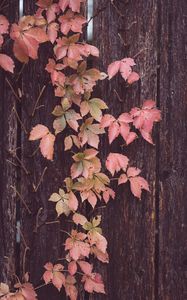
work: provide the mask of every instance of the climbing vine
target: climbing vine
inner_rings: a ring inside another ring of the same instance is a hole
[[[81,4],[85,0],[62,0],[53,2],[52,0],[38,0],[36,4],[38,8],[34,16],[23,16],[17,24],[10,25],[6,17],[0,14],[0,65],[5,71],[14,72],[14,60],[4,52],[4,37],[8,34],[13,41],[13,53],[16,59],[22,63],[28,63],[29,59],[37,59],[39,46],[43,43],[51,43],[53,47],[53,56],[49,58],[45,70],[49,73],[51,80],[50,84],[54,87],[54,94],[58,102],[52,113],[54,117],[53,128],[53,133],[43,124],[37,124],[30,132],[29,141],[39,141],[39,147],[42,155],[49,160],[53,160],[55,139],[57,135],[64,131],[72,133],[64,138],[64,149],[72,154],[72,163],[68,177],[64,180],[64,184],[56,188],[48,200],[52,202],[59,218],[63,214],[72,221],[72,228],[70,232],[63,232],[67,237],[65,243],[66,256],[62,264],[54,264],[48,261],[44,266],[43,279],[46,285],[53,284],[59,291],[64,288],[67,296],[72,300],[76,300],[78,296],[79,285],[83,285],[85,291],[89,293],[106,293],[102,277],[95,269],[94,261],[98,260],[104,263],[109,263],[109,256],[107,252],[107,241],[103,234],[101,227],[101,216],[96,214],[95,208],[98,203],[102,202],[106,204],[115,197],[118,185],[129,183],[131,192],[137,199],[141,199],[142,191],[145,190],[149,192],[148,182],[140,176],[141,170],[132,165],[124,150],[120,153],[109,153],[104,166],[101,162],[101,154],[98,150],[101,136],[108,133],[109,145],[121,135],[126,147],[141,136],[149,143],[154,144],[151,136],[154,123],[160,121],[161,115],[153,100],[145,100],[140,108],[134,107],[129,112],[125,112],[116,118],[105,111],[110,110],[103,99],[93,97],[91,93],[99,80],[111,80],[119,71],[127,87],[139,80],[139,75],[133,69],[135,65],[134,59],[127,57],[111,63],[108,68],[107,74],[95,68],[87,68],[87,57],[92,56],[99,57],[99,49],[83,41],[82,34],[84,28],[87,24],[87,20],[80,13]],[[37,289],[29,281],[28,273],[25,273],[23,282],[17,282],[12,290],[6,283],[0,283],[0,295],[1,299],[33,300],[37,299]],[[85,213],[83,202],[87,202],[93,210],[92,218],[88,217]],[[110,180],[116,180],[116,190],[112,189]]]

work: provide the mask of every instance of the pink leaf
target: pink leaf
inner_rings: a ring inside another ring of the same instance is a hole
[[[141,170],[137,168],[133,167],[129,167],[127,171],[127,176],[130,177],[134,177],[138,176],[141,172]]]
[[[116,61],[112,63],[108,66],[108,70],[109,80],[115,76],[118,72],[120,68],[121,63],[120,61]]]
[[[69,208],[73,211],[76,211],[78,208],[78,201],[75,195],[71,190],[69,194],[69,199],[68,204]]]
[[[30,134],[29,140],[32,141],[40,139],[47,135],[49,133],[49,129],[46,126],[39,124],[35,126],[32,130]]]
[[[109,127],[115,120],[115,118],[111,115],[109,114],[107,114],[103,116],[100,123],[101,128]]]
[[[8,56],[4,54],[0,54],[0,67],[1,67],[6,71],[8,71],[12,73],[14,72],[14,68],[15,66],[13,60]]]
[[[126,174],[122,174],[122,176],[121,174],[118,180],[118,185],[125,184],[128,180],[128,178]]]
[[[135,177],[133,177],[129,178],[131,190],[134,196],[138,198],[139,199],[141,199],[142,189],[144,189],[148,191],[149,191],[149,187],[147,181],[143,178],[139,176]]]
[[[52,24],[49,24],[47,32],[48,37],[52,44],[54,44],[55,40],[57,39],[58,31],[58,23],[54,22],[50,23]]]
[[[105,188],[107,189],[103,192],[103,199],[107,205],[108,201],[109,203],[110,197],[113,199],[115,198],[115,193],[112,189],[108,187],[109,188]]]
[[[0,34],[4,34],[8,33],[9,23],[9,22],[5,16],[1,15],[0,16]]]
[[[92,265],[87,262],[83,261],[78,261],[78,263],[83,273],[85,273],[87,275],[91,274],[93,267]]]
[[[83,225],[87,222],[88,222],[87,218],[84,216],[80,214],[76,213],[73,215],[73,222],[77,225]]]
[[[118,123],[116,122],[114,122],[110,125],[109,130],[109,143],[111,144],[119,135],[120,131],[120,127]]]
[[[62,10],[62,11],[66,11],[64,10],[69,6],[72,10],[74,12],[80,12],[80,8],[81,2],[83,2],[86,0],[60,0],[59,3],[59,5]]]
[[[132,72],[129,76],[127,80],[128,84],[130,84],[130,85],[139,80],[140,78],[139,74],[135,72]]]
[[[77,265],[76,261],[71,261],[68,265],[68,270],[71,276],[74,276],[76,274],[77,270]]]
[[[82,282],[84,282],[84,289],[89,293],[94,293],[92,292],[101,293],[105,294],[105,291],[103,281],[101,275],[97,273],[93,273],[89,275],[84,275],[82,279]]]
[[[42,155],[48,159],[49,160],[53,160],[54,147],[55,137],[53,134],[50,133],[48,134],[42,138],[41,142],[40,143],[40,148]]]
[[[137,135],[135,132],[130,132],[127,138],[126,139],[126,144],[128,145],[132,143],[138,136]]]
[[[107,158],[106,163],[106,167],[111,174],[113,175],[116,173],[114,172],[119,172],[122,168],[125,172],[129,161],[128,157],[118,153],[110,153],[108,157]]]
[[[43,278],[46,284],[47,284],[52,281],[52,282],[57,289],[60,290],[63,284],[64,286],[65,284],[65,276],[60,272],[64,269],[63,265],[59,264],[54,265],[54,266],[50,263],[48,263],[44,266],[46,270],[44,274],[43,273]]]
[[[65,288],[66,295],[70,297],[70,300],[77,300],[78,292],[76,287],[75,286],[76,282],[75,278],[69,275],[66,277]]]
[[[27,282],[28,283],[24,283],[21,287],[20,289],[23,297],[24,297],[25,300],[37,300],[37,295],[32,284]]]

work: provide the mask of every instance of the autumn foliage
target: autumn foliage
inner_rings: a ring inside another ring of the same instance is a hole
[[[121,135],[126,147],[140,137],[153,145],[152,132],[154,123],[160,121],[161,115],[153,100],[145,100],[141,107],[135,107],[119,116],[115,117],[108,113],[108,107],[103,99],[92,97],[92,91],[99,80],[111,80],[119,72],[123,78],[126,85],[131,85],[140,79],[139,75],[134,71],[135,61],[131,58],[123,58],[110,64],[106,74],[95,68],[88,68],[86,59],[90,56],[99,57],[99,49],[82,41],[81,34],[88,21],[80,13],[80,7],[84,0],[61,0],[55,3],[51,0],[38,0],[36,3],[38,8],[35,15],[22,17],[17,24],[10,25],[6,17],[0,15],[0,47],[4,46],[4,36],[9,35],[13,42],[13,53],[15,58],[22,63],[26,63],[31,59],[37,59],[39,46],[43,43],[51,43],[53,48],[53,56],[49,58],[45,70],[49,73],[51,84],[54,88],[54,94],[57,98],[57,104],[52,112],[54,119],[52,132],[43,124],[37,124],[30,132],[29,140],[39,145],[41,153],[45,158],[52,161],[54,157],[54,148],[56,137],[67,128],[71,129],[71,134],[67,135],[63,141],[65,151],[73,151],[72,160],[69,176],[64,180],[64,184],[56,189],[49,197],[58,217],[64,215],[73,221],[71,232],[67,233],[65,245],[66,258],[62,264],[47,262],[44,267],[43,279],[46,285],[53,284],[59,291],[63,288],[71,300],[78,300],[78,287],[81,283],[87,293],[106,293],[101,275],[97,273],[93,264],[96,259],[103,263],[109,263],[109,256],[107,250],[108,244],[101,228],[101,217],[94,214],[91,219],[84,215],[80,204],[86,202],[93,210],[101,201],[106,205],[110,199],[115,199],[116,190],[111,187],[111,179],[116,180],[117,185],[127,184],[135,197],[140,200],[143,190],[149,191],[148,182],[140,175],[141,170],[131,165],[130,160],[125,153],[125,150],[119,153],[109,153],[104,166],[101,162],[101,154],[99,150],[100,137],[107,133],[110,144]],[[0,286],[0,296],[4,300],[16,299],[21,300],[32,300],[37,299],[37,293],[26,275],[23,282],[15,285],[13,291],[3,282]],[[13,59],[4,53],[0,53],[0,66],[6,71],[13,72],[15,67]]]

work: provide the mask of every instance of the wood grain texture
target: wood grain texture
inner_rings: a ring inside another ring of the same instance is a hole
[[[140,139],[126,149],[124,147],[121,153],[127,153],[131,160],[131,164],[141,168],[143,172],[150,184],[151,194],[144,194],[141,202],[130,195],[128,187],[118,189],[116,200],[108,205],[110,206],[104,211],[104,231],[109,241],[110,262],[107,270],[103,271],[107,287],[107,296],[94,296],[89,299],[128,299],[132,300],[145,299],[149,300],[154,298],[155,269],[154,264],[155,240],[155,192],[156,170],[156,149]],[[95,14],[99,11],[101,7],[107,6],[107,8],[95,18],[95,35],[94,42],[99,48],[101,52],[100,64],[99,65],[102,70],[106,71],[109,64],[113,61],[127,57],[132,57],[136,56],[137,70],[141,76],[141,82],[127,89],[123,80],[117,76],[116,78],[104,83],[100,87],[99,92],[109,105],[111,112],[116,116],[125,111],[129,111],[134,106],[138,106],[142,104],[143,100],[151,98],[156,99],[157,95],[157,1],[140,1],[118,2],[116,8],[107,1],[95,1]],[[121,149],[119,145],[123,143],[121,139],[120,143],[116,142],[110,147],[110,151],[119,152]],[[108,144],[103,140],[102,148],[105,158],[109,150]],[[120,102],[113,89],[116,89],[123,102]]]
[[[55,155],[54,162],[50,162],[43,158],[38,147],[40,142],[32,143],[28,141],[28,135],[22,131],[22,161],[28,171],[28,175],[22,172],[21,194],[32,212],[30,216],[23,206],[21,209],[21,225],[22,231],[29,249],[26,254],[25,245],[22,239],[21,248],[21,270],[22,274],[26,269],[30,272],[32,281],[36,284],[38,284],[44,271],[43,267],[46,262],[50,261],[54,261],[63,256],[60,251],[62,243],[61,234],[59,230],[59,224],[55,223],[51,225],[45,225],[49,221],[56,221],[56,216],[53,204],[49,203],[48,199],[53,192],[57,192],[59,187],[61,187],[63,179],[66,174],[66,169],[64,161],[62,137],[55,147]],[[53,90],[49,83],[50,79],[45,69],[51,51],[49,45],[43,45],[40,50],[39,55],[40,59],[36,61],[30,61],[25,67],[23,73],[23,89],[22,112],[22,118],[28,134],[34,126],[38,124],[43,124],[52,129],[53,118],[51,114],[57,101],[54,96]],[[24,1],[24,14],[28,15],[35,13],[36,9],[33,1]],[[38,102],[37,108],[33,116],[33,111],[37,100],[43,88],[44,90]],[[44,89],[47,84],[49,86]],[[24,262],[24,255],[26,258]]]
[[[163,300],[182,300],[187,298],[187,233],[186,229],[187,223],[187,206],[186,202],[187,186],[186,158],[187,152],[187,82],[186,78],[187,60],[187,39],[186,35],[187,29],[187,1],[160,1],[160,50],[160,80],[159,84],[160,90],[160,104],[163,115],[163,119],[160,125],[159,171],[160,191],[160,200],[159,239],[160,243],[159,256],[159,290],[158,299]]]
[[[186,78],[187,56],[187,0],[149,0],[127,0],[113,1],[114,5],[108,0],[94,0],[94,43],[100,50],[101,58],[89,60],[89,65],[98,66],[101,71],[106,71],[110,62],[129,56],[135,58],[137,65],[136,70],[141,76],[141,81],[127,88],[120,75],[111,80],[100,83],[94,92],[96,96],[101,97],[108,103],[111,113],[118,117],[123,111],[128,111],[134,106],[140,106],[145,99],[151,98],[156,100],[162,111],[163,120],[154,131],[155,147],[140,139],[127,148],[121,148],[122,140],[115,141],[109,149],[107,137],[103,138],[100,145],[103,166],[109,152],[121,152],[128,155],[132,165],[142,168],[142,174],[149,181],[151,193],[144,193],[140,202],[131,195],[128,186],[118,188],[116,200],[110,202],[107,208],[97,210],[103,217],[103,231],[109,242],[110,265],[97,264],[95,270],[102,273],[106,286],[107,296],[80,293],[79,300],[183,300],[187,298],[186,282],[187,278],[186,210],[187,176],[186,154],[187,138],[187,93]],[[64,153],[64,133],[58,136],[56,145],[54,162],[49,162],[44,159],[37,148],[39,143],[27,141],[32,127],[39,123],[43,124],[52,129],[53,118],[51,112],[58,101],[54,96],[52,86],[45,87],[33,117],[32,114],[35,104],[42,89],[49,84],[50,79],[44,69],[51,52],[50,46],[46,44],[41,47],[38,61],[31,61],[24,67],[17,84],[14,76],[0,72],[0,153],[1,173],[0,188],[1,192],[0,205],[0,281],[12,281],[14,272],[22,276],[26,270],[30,272],[32,282],[36,285],[40,284],[44,264],[48,261],[54,262],[63,257],[63,244],[66,237],[60,232],[60,228],[68,230],[68,224],[62,217],[59,222],[47,226],[46,222],[56,220],[54,205],[48,202],[49,196],[61,187],[63,179],[69,175],[70,157]],[[52,285],[39,290],[39,300],[66,299],[65,294],[60,294]],[[12,22],[18,17],[18,1],[8,0],[8,5],[3,12]],[[35,7],[34,1],[24,0],[24,14],[33,14]],[[19,86],[23,95],[20,106],[6,80],[6,76],[17,93]],[[20,249],[16,245],[16,219],[21,221],[21,240]],[[16,153],[21,160],[22,167],[15,167],[12,163],[18,163],[10,154],[10,150],[20,147]],[[27,132],[23,129],[17,119],[13,110],[14,104]],[[11,186],[17,189],[22,198],[21,203],[15,191]],[[11,46],[8,42],[7,49],[9,53]],[[90,214],[90,207],[85,208]],[[24,202],[28,205],[29,211],[25,206]]]
[[[13,80],[13,76],[1,70],[0,71],[0,91],[1,89],[0,98],[0,168],[1,172],[0,183],[0,245],[0,281],[9,282],[13,280],[13,275],[16,271],[16,239],[15,241],[16,233],[16,203],[17,199],[16,194],[11,187],[17,185],[17,168],[12,164],[16,162],[10,152],[11,150],[15,150],[17,146],[17,120],[13,108],[17,100],[12,92],[9,85],[7,83],[7,78],[12,84]],[[0,14],[4,14],[12,23],[18,18],[18,1],[10,0],[0,6]],[[11,44],[8,40],[6,44],[6,51],[10,54]]]

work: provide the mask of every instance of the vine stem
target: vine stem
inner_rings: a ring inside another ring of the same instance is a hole
[[[51,284],[51,282],[47,283],[48,284],[45,283],[35,288],[34,290],[38,290],[46,286]]]
[[[70,233],[69,233],[66,231],[61,229],[60,232],[66,233],[69,237],[71,237]]]
[[[10,188],[12,188],[16,194],[17,194],[20,200],[21,200],[29,214],[31,215],[32,213],[27,204],[19,192],[15,187],[11,185]]]
[[[13,93],[16,98],[20,103],[21,101],[21,100],[15,91],[12,85],[8,79],[7,77],[6,79],[5,79]]]
[[[35,104],[34,109],[33,107],[32,117],[34,117],[37,107],[38,104],[46,88],[46,86],[45,84],[42,88],[36,101]]]

